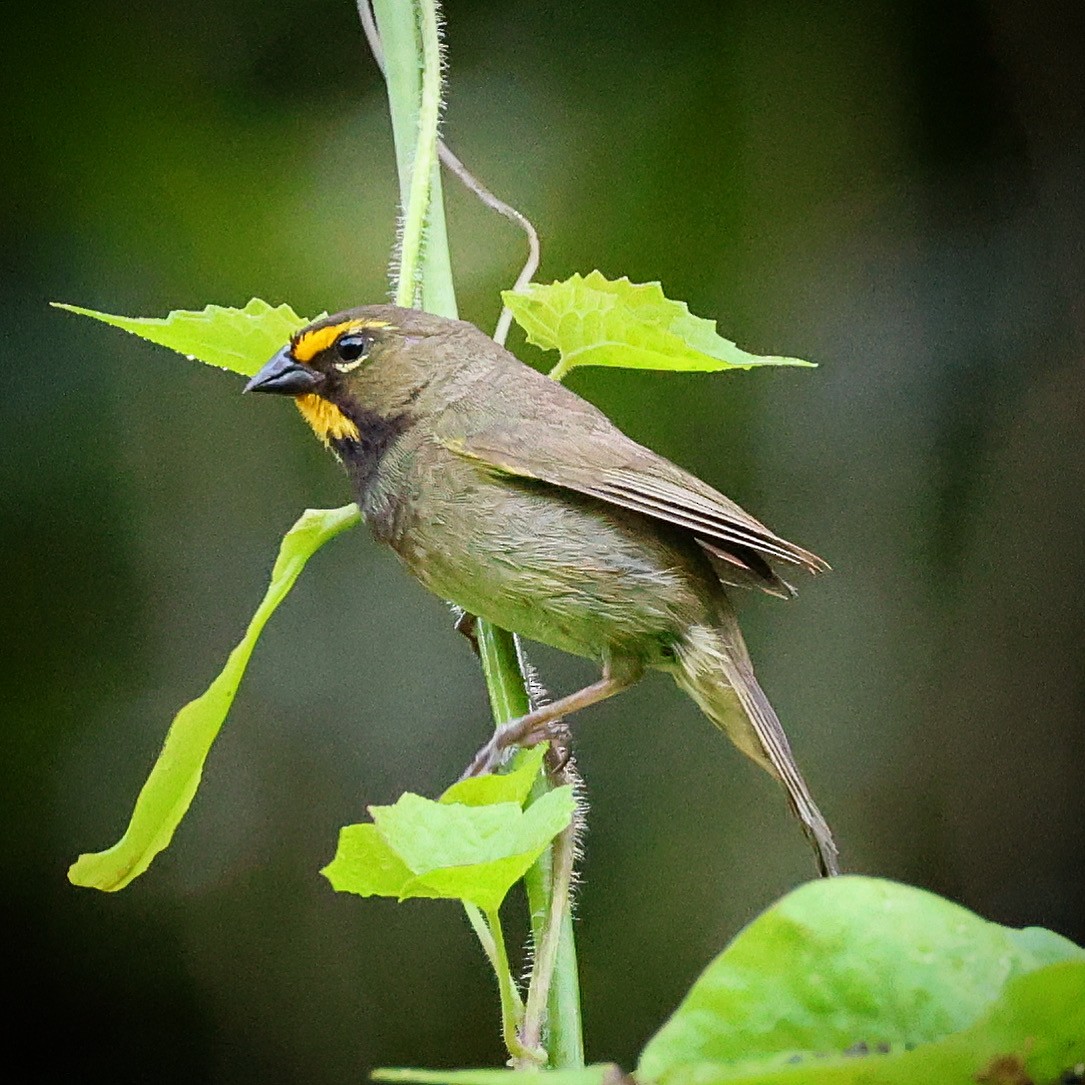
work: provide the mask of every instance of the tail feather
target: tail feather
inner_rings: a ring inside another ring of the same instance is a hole
[[[676,681],[697,703],[709,718],[727,734],[739,749],[776,778],[785,788],[790,804],[814,850],[819,870],[823,876],[840,874],[838,851],[830,828],[814,800],[796,762],[785,733],[776,714],[757,681],[736,621],[728,606],[717,627],[693,626],[678,650],[679,666],[675,674]]]

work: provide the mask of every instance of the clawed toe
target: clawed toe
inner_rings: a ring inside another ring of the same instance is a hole
[[[467,611],[460,609],[453,627],[455,631],[466,638],[476,656],[480,656],[480,651],[477,634],[477,616]]]
[[[567,740],[567,731],[560,720],[543,723],[525,732],[517,726],[517,720],[502,727],[494,735],[478,752],[472,762],[460,778],[464,779],[490,773],[497,769],[510,749],[532,747],[546,741]]]
[[[471,763],[461,776],[461,780],[494,772],[502,758],[503,750],[497,746],[496,741],[492,739],[480,749]]]
[[[543,741],[556,739],[560,745],[564,734],[563,719],[572,713],[606,699],[625,689],[638,676],[625,673],[617,677],[605,668],[603,677],[599,681],[555,702],[538,707],[526,715],[501,726],[477,755],[464,774],[465,778],[493,771],[501,761],[505,751],[511,747],[533,746]]]

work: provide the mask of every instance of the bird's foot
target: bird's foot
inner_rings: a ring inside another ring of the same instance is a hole
[[[541,742],[567,737],[567,730],[561,720],[536,721],[529,715],[508,722],[497,729],[489,741],[480,749],[471,763],[460,778],[464,779],[494,772],[503,762],[512,749],[533,747]],[[567,749],[563,746],[563,765],[568,759]]]
[[[639,674],[633,677],[628,672],[619,677],[613,675],[607,667],[599,681],[553,703],[538,707],[524,716],[506,723],[497,729],[488,743],[482,747],[462,778],[474,776],[493,771],[501,762],[509,747],[529,747],[556,737],[560,743],[564,728],[563,717],[606,699],[625,689]]]
[[[548,738],[550,745],[546,759],[547,770],[553,780],[557,780],[565,776],[567,771],[571,767],[573,755],[571,730],[563,719],[558,719],[552,724]]]
[[[477,752],[471,763],[461,776],[460,780],[491,773],[498,767],[504,756],[504,751],[496,747],[493,738]]]
[[[453,626],[454,630],[464,636],[470,644],[476,656],[480,656],[480,651],[476,629],[477,621],[477,616],[463,609],[456,608],[458,613]]]

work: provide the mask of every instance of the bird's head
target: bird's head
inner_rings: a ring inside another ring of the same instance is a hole
[[[302,415],[323,443],[337,449],[358,439],[370,426],[406,417],[429,385],[448,371],[449,350],[442,349],[444,339],[454,339],[467,324],[389,305],[374,305],[352,309],[319,319],[296,333],[246,385],[244,392],[262,392],[293,396]]]

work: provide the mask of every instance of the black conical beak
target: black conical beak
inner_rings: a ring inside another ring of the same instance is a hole
[[[243,389],[243,393],[258,392],[288,395],[299,395],[312,392],[322,381],[321,375],[308,367],[293,360],[285,347],[257,372]]]

